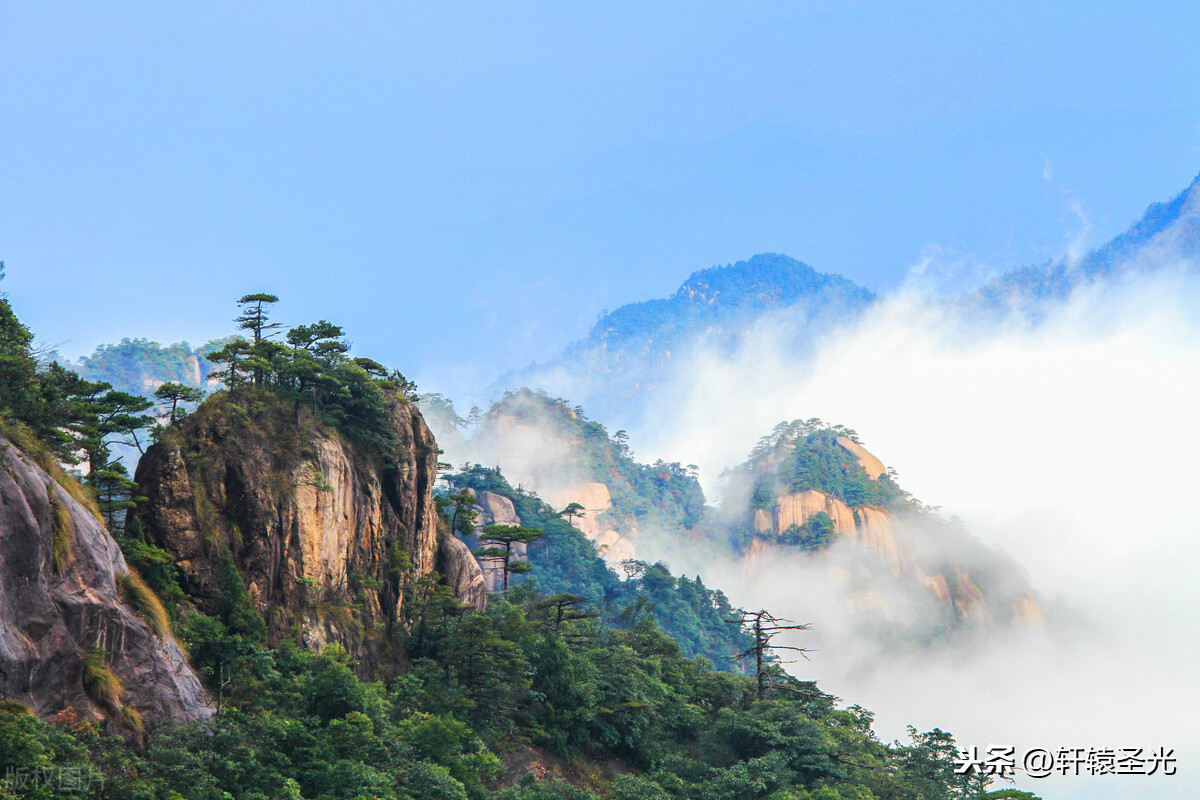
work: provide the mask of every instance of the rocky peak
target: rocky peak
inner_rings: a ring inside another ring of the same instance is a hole
[[[997,620],[1017,620],[1026,624],[1041,624],[1041,615],[1024,574],[996,561],[992,567],[1002,579],[980,571],[980,566],[994,560],[987,554],[978,554],[962,563],[939,553],[946,543],[930,546],[932,521],[918,521],[913,512],[898,505],[851,504],[822,490],[810,489],[777,495],[769,507],[752,509],[749,522],[755,536],[743,554],[743,567],[751,573],[772,548],[785,547],[787,531],[801,528],[820,513],[826,516],[837,539],[874,556],[877,567],[871,568],[875,577],[894,579],[925,592],[951,619],[972,624],[990,624]],[[837,436],[836,445],[855,458],[869,479],[877,481],[888,472],[881,461],[850,436]],[[891,613],[881,596],[871,595],[871,601],[858,604],[862,609],[887,616]],[[995,587],[987,593],[980,586]]]
[[[313,647],[337,641],[357,660],[364,675],[387,673],[385,634],[411,622],[412,609],[405,609],[406,587],[432,572],[440,563],[456,566],[455,582],[470,603],[481,599],[469,589],[479,571],[453,551],[452,537],[439,535],[433,495],[438,449],[417,407],[401,398],[392,399],[388,423],[395,440],[390,453],[357,441],[303,412],[298,423],[292,406],[264,393],[216,394],[149,449],[137,467],[136,479],[146,499],[138,513],[147,540],[173,554],[186,582],[186,588],[202,609],[211,613],[219,607],[226,561],[233,564],[268,626],[268,639],[274,644],[298,627],[302,639]]]

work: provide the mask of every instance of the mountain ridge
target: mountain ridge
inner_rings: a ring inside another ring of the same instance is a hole
[[[654,328],[661,334],[676,332],[661,324],[662,316],[648,312],[669,311],[680,321],[679,333],[705,322],[719,322],[744,312],[784,306],[817,295],[825,295],[829,301],[843,301],[850,305],[867,304],[875,299],[874,293],[835,273],[822,273],[805,263],[786,255],[770,252],[757,254],[746,260],[720,266],[714,266],[692,272],[671,297],[631,303],[601,315],[587,336],[588,341],[613,343],[652,333]],[[649,325],[646,321],[660,321],[659,326]]]

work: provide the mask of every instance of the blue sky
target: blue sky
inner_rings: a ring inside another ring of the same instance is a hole
[[[229,332],[237,295],[266,289],[282,296],[278,317],[289,324],[327,318],[345,326],[358,350],[418,377],[424,388],[454,391],[555,351],[587,330],[600,310],[669,293],[693,270],[767,251],[783,252],[881,291],[896,285],[924,253],[985,271],[1044,261],[1076,242],[1100,243],[1131,224],[1149,204],[1180,192],[1200,170],[1199,4],[1185,2],[1115,3],[350,3],[38,3],[0,5],[0,255],[9,265],[5,289],[25,322],[71,357],[125,336],[197,342]]]

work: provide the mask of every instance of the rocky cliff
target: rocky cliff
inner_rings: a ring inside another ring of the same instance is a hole
[[[468,545],[461,540],[447,532],[443,532],[441,536],[437,569],[457,598],[466,605],[482,608],[486,606],[489,588],[496,588],[488,579],[487,572],[476,559]]]
[[[775,498],[769,509],[754,508],[749,522],[755,536],[743,553],[743,567],[750,572],[775,549],[787,547],[779,541],[792,526],[802,527],[817,514],[825,514],[833,524],[833,531],[840,540],[876,555],[879,563],[892,578],[928,593],[950,619],[980,624],[1016,620],[1029,624],[1041,624],[1042,616],[1023,572],[958,531],[952,531],[941,521],[898,506],[887,508],[864,504],[852,505],[815,488],[783,494]],[[855,459],[870,480],[877,481],[888,472],[881,461],[854,440],[839,435],[835,443]],[[856,607],[888,617],[889,611],[882,599],[861,587],[855,601]],[[872,579],[857,575],[854,579],[869,588]],[[834,570],[835,574],[850,576],[849,572]]]
[[[107,721],[125,732],[139,732],[143,722],[158,718],[193,719],[211,715],[212,708],[186,657],[154,610],[139,579],[131,575],[119,547],[109,535],[80,488],[64,476],[57,480],[5,438],[0,441],[0,696],[23,703],[40,716],[49,717],[72,706],[77,713]],[[145,620],[126,601],[138,603]]]
[[[824,512],[832,520],[835,533],[855,543],[870,548],[883,556],[895,574],[911,566],[911,555],[897,540],[893,522],[893,515],[881,508],[869,506],[850,507],[842,501],[815,490],[808,490],[777,497],[772,513],[760,508],[754,512],[753,525],[756,533],[770,537],[785,531],[791,526],[802,526],[817,513]]]
[[[573,502],[582,506],[577,516],[571,517],[570,522],[590,540],[596,543],[598,551],[608,564],[615,566],[626,560],[637,558],[636,540],[637,530],[636,522],[626,522],[619,532],[607,513],[613,506],[610,491],[606,484],[593,481],[581,481],[558,490],[546,499],[555,508],[564,508]]]
[[[439,534],[433,496],[438,449],[416,406],[397,396],[390,401],[387,424],[395,438],[387,450],[358,442],[303,410],[298,419],[292,406],[266,393],[215,394],[190,416],[176,424],[141,459],[135,477],[146,499],[137,512],[147,539],[174,555],[189,592],[202,609],[213,614],[219,608],[231,562],[268,625],[268,638],[273,644],[293,632],[313,648],[334,640],[347,648],[365,675],[388,671],[391,635],[412,621],[405,601],[414,583],[441,566],[464,601],[482,604],[479,568],[456,547],[453,537]]]

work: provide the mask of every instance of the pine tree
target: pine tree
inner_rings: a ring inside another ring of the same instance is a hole
[[[170,422],[174,422],[183,416],[183,409],[179,407],[179,403],[199,402],[204,396],[203,391],[175,382],[168,382],[158,387],[154,392],[154,396],[164,407]],[[165,408],[169,403],[169,409]]]
[[[281,328],[281,323],[268,323],[268,310],[264,307],[278,302],[279,298],[272,294],[259,293],[245,295],[236,302],[242,307],[240,315],[234,319],[240,329],[249,330],[253,333],[252,344],[258,344],[265,338],[269,338],[272,334],[266,332]]]
[[[545,532],[539,529],[525,528],[519,526],[497,525],[487,525],[481,530],[481,539],[490,545],[475,551],[475,555],[480,558],[497,561],[501,564],[504,574],[503,590],[508,591],[510,573],[527,573],[533,566],[528,562],[514,562],[512,558],[514,545],[519,543],[528,544],[541,538]]]

